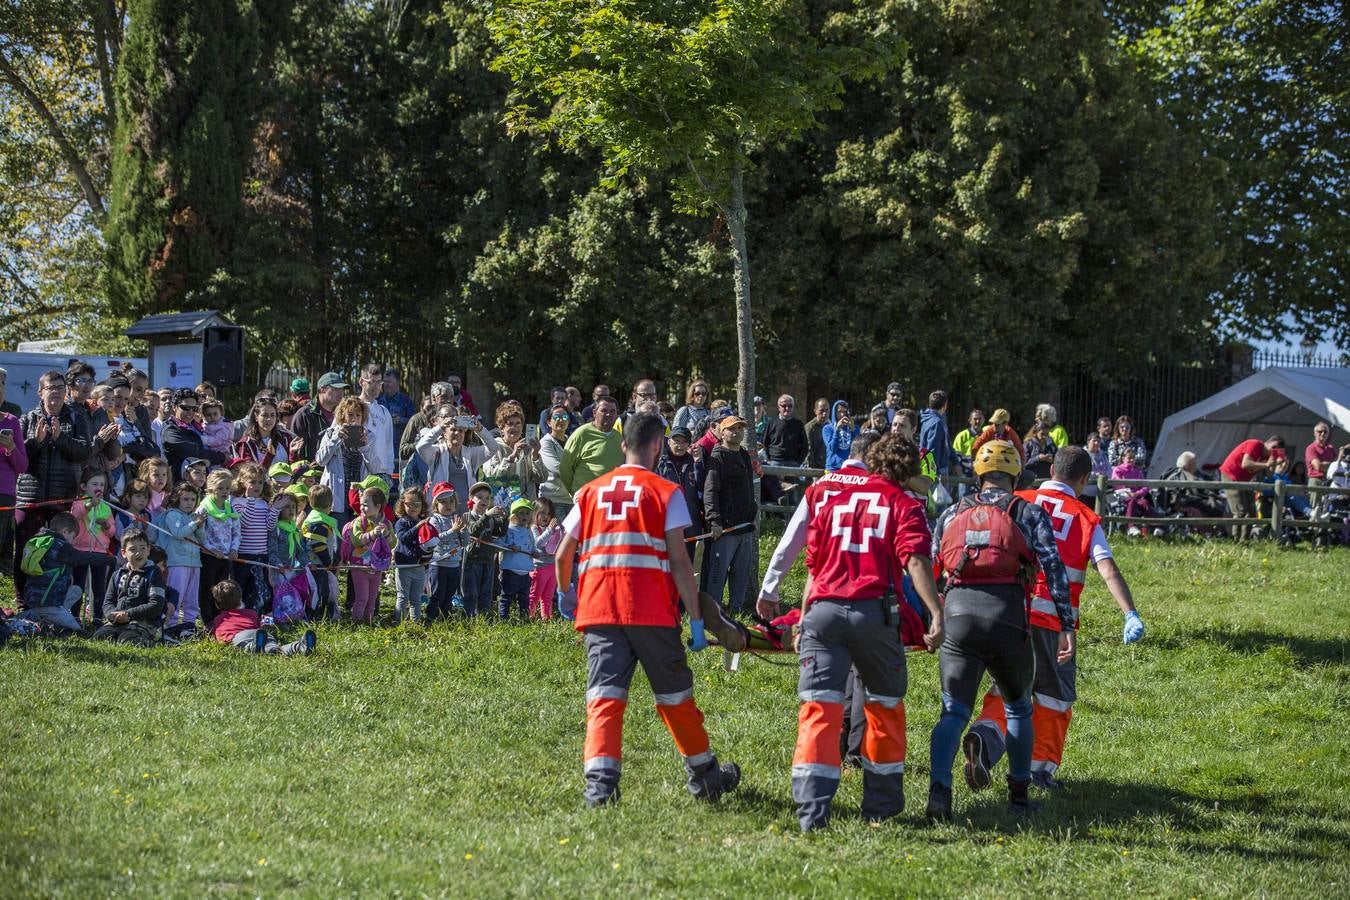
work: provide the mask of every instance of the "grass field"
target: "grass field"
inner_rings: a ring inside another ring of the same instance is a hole
[[[314,658],[257,658],[208,643],[144,652],[79,641],[7,646],[0,654],[5,710],[0,742],[0,896],[210,895],[423,896],[790,896],[1229,895],[1344,896],[1350,892],[1350,656],[1349,553],[1121,541],[1117,552],[1150,631],[1142,645],[1120,645],[1120,617],[1094,578],[1085,593],[1080,692],[1062,775],[1069,784],[1026,826],[1005,815],[998,791],[971,796],[957,778],[958,823],[933,829],[921,824],[928,770],[927,737],[938,710],[935,657],[910,656],[908,811],[897,821],[873,828],[857,819],[861,777],[846,773],[831,829],[804,838],[797,832],[789,795],[789,766],[795,731],[794,671],[746,658],[739,673],[725,673],[715,652],[695,658],[696,688],[717,752],[745,769],[743,788],[714,809],[696,805],[684,792],[681,767],[639,675],[627,717],[623,803],[591,812],[580,803],[584,662],[576,634],[562,625],[323,630]]]

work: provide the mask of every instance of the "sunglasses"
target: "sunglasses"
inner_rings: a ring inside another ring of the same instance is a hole
[[[551,421],[570,421],[570,416],[564,414],[560,415],[555,415],[551,416]]]

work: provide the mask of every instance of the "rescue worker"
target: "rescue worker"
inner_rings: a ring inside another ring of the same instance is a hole
[[[919,471],[919,451],[913,442],[891,434],[880,438],[867,452],[869,474],[852,464],[816,482],[806,491],[806,564],[810,575],[797,645],[801,657],[799,727],[792,769],[792,791],[803,832],[826,826],[841,776],[840,735],[844,717],[845,689],[851,666],[855,666],[865,692],[863,710],[867,728],[861,746],[863,774],[862,816],[872,822],[896,816],[904,809],[903,778],[906,748],[904,699],[908,676],[899,631],[898,589],[907,570],[933,618],[924,643],[932,651],[942,642],[942,618],[927,552],[930,535],[923,506],[906,493],[903,485]]]
[[[1057,451],[1052,466],[1052,477],[1037,489],[1018,492],[1018,496],[1045,509],[1054,526],[1056,545],[1066,571],[1073,614],[1073,631],[1078,629],[1081,596],[1089,563],[1095,566],[1125,617],[1123,643],[1130,644],[1141,640],[1146,632],[1129,588],[1114,559],[1098,516],[1078,498],[1092,475],[1092,458],[1083,448],[1070,446]],[[1033,750],[1030,766],[1033,785],[1052,790],[1063,786],[1054,776],[1061,764],[1065,740],[1076,696],[1076,657],[1060,664],[1056,658],[1056,647],[1061,626],[1043,571],[1037,578],[1030,606],[1031,639],[1036,669],[1032,698]],[[1006,725],[1003,700],[995,687],[985,697],[983,710],[964,738],[967,783],[974,792],[990,784],[990,771],[1004,753]]]
[[[1007,778],[1009,806],[1014,813],[1029,813],[1036,808],[1028,799],[1033,738],[1031,700],[1035,663],[1028,636],[1027,603],[1031,572],[1039,562],[1062,631],[1058,634],[1057,661],[1066,664],[1074,655],[1073,613],[1065,570],[1056,549],[1053,522],[1042,508],[1014,496],[1011,491],[1022,470],[1022,455],[1014,444],[987,431],[973,446],[975,471],[979,480],[979,494],[968,496],[942,514],[933,536],[933,553],[947,577],[944,598],[946,637],[938,658],[943,712],[932,733],[930,747],[931,772],[927,816],[930,822],[949,820],[952,806],[952,764],[986,669],[1000,690],[1006,709],[1009,774]]]
[[[681,639],[679,603],[689,615],[693,651],[707,648],[692,563],[683,548],[684,530],[691,521],[679,486],[652,472],[664,440],[664,423],[658,414],[634,413],[623,430],[624,464],[581,487],[563,526],[565,534],[555,558],[559,585],[571,584],[573,555],[580,549],[576,628],[583,633],[588,660],[586,737],[584,746],[585,802],[593,808],[618,800],[622,750],[622,726],[631,678],[640,663],[654,691],[657,712],[671,733],[684,761],[690,794],[709,802],[738,787],[741,772],[735,764],[720,765],[710,748],[701,713],[693,698],[693,678]]]

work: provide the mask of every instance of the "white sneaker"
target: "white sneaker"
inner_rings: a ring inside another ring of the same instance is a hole
[[[1142,533],[1141,529],[1137,526],[1132,525],[1128,528],[1127,535],[1131,537],[1139,537]]]

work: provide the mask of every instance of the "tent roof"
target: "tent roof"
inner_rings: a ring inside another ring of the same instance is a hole
[[[1350,368],[1273,367],[1262,370],[1223,390],[1168,417],[1162,424],[1150,467],[1151,471],[1160,472],[1172,464],[1181,449],[1198,449],[1206,445],[1202,433],[1212,434],[1214,440],[1230,441],[1235,432],[1246,432],[1246,437],[1266,437],[1269,432],[1288,431],[1284,435],[1292,446],[1306,441],[1308,436],[1297,432],[1323,418],[1342,433],[1350,432]]]

